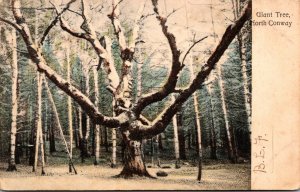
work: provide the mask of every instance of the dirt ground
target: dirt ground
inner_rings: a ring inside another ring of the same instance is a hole
[[[29,190],[33,189],[48,190],[54,189],[69,190],[75,190],[77,189],[84,190],[88,189],[93,190],[157,190],[199,190],[203,189],[208,190],[218,190],[222,189],[231,190],[245,190],[250,188],[250,164],[230,164],[219,162],[221,163],[216,162],[208,165],[204,165],[202,181],[200,183],[196,180],[197,174],[197,167],[193,165],[187,164],[183,165],[180,169],[175,169],[173,165],[169,169],[153,168],[148,168],[149,172],[155,177],[157,171],[162,170],[168,173],[168,177],[157,177],[157,179],[143,178],[125,179],[112,177],[121,172],[121,165],[117,168],[110,168],[108,164],[101,164],[100,166],[76,164],[76,167],[78,174],[68,173],[68,167],[66,164],[62,165],[47,165],[45,169],[46,173],[45,177],[40,175],[41,171],[39,166],[37,173],[32,173],[32,166],[19,165],[17,166],[18,172],[6,172],[7,163],[0,162],[0,189],[10,190],[15,189]]]

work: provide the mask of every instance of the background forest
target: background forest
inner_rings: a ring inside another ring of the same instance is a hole
[[[132,58],[132,76],[130,77],[131,103],[137,103],[142,96],[161,90],[170,75],[174,55],[160,25],[156,17],[162,15],[167,19],[167,29],[175,35],[178,49],[181,53],[179,60],[186,65],[179,73],[176,88],[181,89],[188,87],[211,55],[221,40],[227,26],[238,20],[248,2],[241,0],[175,0],[158,0],[159,13],[153,12],[153,1],[115,1],[112,7],[111,1],[73,1],[22,0],[20,8],[35,42],[43,39],[40,50],[48,66],[87,96],[104,116],[117,116],[119,111],[114,109],[117,102],[107,85],[111,83],[109,73],[105,68],[105,59],[101,60],[93,45],[83,38],[77,38],[66,30],[63,30],[57,15],[61,13],[69,28],[89,34],[84,27],[86,21],[90,31],[92,26],[99,43],[111,54],[117,75],[122,76],[124,72],[124,53],[122,49],[122,40],[116,29],[117,21],[121,24],[126,44],[134,43],[134,54]],[[73,172],[82,165],[93,166],[103,166],[110,169],[121,168],[126,160],[126,146],[122,130],[99,124],[87,115],[77,102],[46,77],[41,76],[28,50],[28,46],[18,31],[6,23],[1,19],[0,24],[0,148],[1,172],[28,169],[35,172],[42,166],[42,174],[50,174],[53,167],[62,166],[65,173]],[[247,21],[230,44],[221,58],[205,80],[178,110],[164,131],[150,138],[142,139],[141,151],[147,168],[180,169],[190,167],[197,170],[199,157],[205,170],[210,165],[228,165],[243,164],[250,176],[251,94],[251,23]],[[146,106],[142,113],[146,121],[154,121],[178,96],[178,92],[173,92],[159,101]],[[0,17],[13,21],[11,1],[0,0],[1,6]],[[57,18],[51,30],[46,34],[48,27]],[[108,15],[113,11],[116,16]],[[136,39],[132,39],[136,32]],[[12,152],[12,145],[16,146]],[[139,30],[135,31],[137,25]],[[138,14],[142,15],[137,19]]]

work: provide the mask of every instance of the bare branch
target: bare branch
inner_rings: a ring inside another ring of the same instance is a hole
[[[101,44],[97,36],[95,31],[88,21],[88,17],[85,13],[85,4],[84,0],[81,0],[82,8],[82,17],[84,21],[83,22],[81,26],[81,28],[84,32],[85,33],[76,32],[70,28],[66,22],[64,21],[62,17],[58,18],[60,19],[60,24],[62,29],[67,32],[73,36],[87,40],[93,47],[95,51],[99,58],[99,68],[102,62],[105,70],[108,75],[109,84],[107,88],[113,93],[115,92],[119,84],[120,80],[114,65],[114,61],[111,55],[111,46],[110,39],[107,38],[109,37],[105,37],[105,41],[107,45],[105,49]]]
[[[73,98],[81,107],[96,123],[105,125],[109,127],[117,127],[128,124],[128,114],[123,113],[115,117],[108,117],[99,112],[97,108],[94,106],[93,102],[78,89],[72,85],[58,74],[50,67],[47,65],[45,60],[37,46],[34,43],[28,26],[20,10],[20,0],[12,0],[13,14],[17,22],[20,26],[20,33],[26,45],[27,49],[32,61],[36,64],[38,71],[45,74],[53,83],[67,94]]]
[[[167,24],[166,26],[167,19],[161,16],[160,15],[157,5],[157,1],[156,0],[152,0],[153,8],[154,6],[154,11],[157,15],[157,19],[159,20],[162,30],[163,33],[167,39],[172,53],[172,65],[171,70],[169,76],[167,80],[163,86],[159,91],[152,93],[146,95],[141,97],[134,108],[134,112],[138,117],[144,108],[150,104],[161,100],[167,96],[174,91],[178,79],[178,75],[181,70],[181,69],[185,66],[180,63],[179,59],[180,55],[180,51],[178,50],[175,36],[170,32],[169,32]]]
[[[125,50],[127,46],[126,45],[125,37],[123,28],[122,27],[120,23],[119,17],[120,13],[119,7],[118,5],[123,1],[121,0],[115,5],[115,0],[112,0],[112,12],[108,16],[111,20],[112,24],[114,28],[114,30],[118,40],[121,52]]]
[[[182,8],[183,8],[183,6],[181,7],[176,9],[172,9],[174,10],[165,17],[168,18],[176,12]]]
[[[57,18],[60,22],[60,25],[63,30],[67,32],[73,36],[78,37],[76,38],[81,38],[86,39],[87,37],[84,33],[76,32],[70,28],[70,26],[66,23],[62,17],[62,15],[59,16],[59,12],[60,13],[57,7],[54,3],[50,2],[52,4],[56,11],[57,15],[56,19]]]
[[[18,31],[20,31],[21,30],[19,25],[18,25],[15,23],[4,18],[0,17],[0,21],[1,21],[12,26],[13,27]]]
[[[49,26],[48,26],[44,32],[42,37],[39,43],[39,46],[42,46],[45,39],[49,33],[50,31],[56,24],[59,20],[59,19],[64,12],[69,9],[70,5],[76,1],[77,0],[73,0],[69,1],[66,5],[62,10],[62,11],[58,13],[59,12],[57,12],[57,16],[53,19]],[[57,9],[55,10],[57,11]]]
[[[197,41],[193,43],[193,44],[188,50],[184,56],[182,62],[184,65],[184,62],[187,56],[190,52],[193,47],[200,42],[207,38],[209,36],[205,36],[207,37],[204,37]]]
[[[213,69],[216,64],[224,53],[230,44],[241,29],[246,21],[250,20],[252,13],[252,1],[250,0],[244,12],[241,16],[235,23],[228,26],[220,42],[212,54],[207,61],[188,88],[182,91],[172,104],[161,113],[153,122],[150,126],[143,125],[136,121],[130,131],[130,138],[135,140],[150,138],[164,131],[174,115],[175,115],[182,105],[203,83]]]

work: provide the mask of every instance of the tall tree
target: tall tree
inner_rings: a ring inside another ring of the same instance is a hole
[[[69,171],[70,172],[72,172],[71,159],[72,159],[73,149],[73,125],[72,108],[72,101],[70,96],[68,96],[68,118],[69,134],[69,138],[70,154]],[[70,85],[71,83],[71,70],[70,53],[70,48],[67,44],[66,48],[66,52],[67,70],[67,80]]]
[[[210,135],[210,158],[213,159],[217,159],[217,151],[216,140],[215,123],[214,106],[212,100],[212,91],[211,84],[208,84],[207,86],[207,90],[209,94],[209,98],[210,110],[211,118]]]
[[[172,118],[173,128],[174,138],[173,136],[174,142],[175,157],[176,159],[175,166],[176,168],[180,168],[180,164],[179,147],[178,132],[177,115],[177,114]],[[175,97],[172,93],[171,98],[171,102],[174,102],[175,101]]]
[[[135,43],[139,26],[135,23],[127,42],[119,18],[119,3],[112,3],[112,11],[109,15],[117,38],[119,43],[119,47],[122,63],[122,68],[120,76],[116,71],[111,58],[104,47],[100,43],[94,28],[90,24],[88,16],[85,12],[85,4],[84,0],[81,1],[81,7],[83,22],[81,26],[82,32],[77,32],[70,27],[61,15],[69,8],[60,9],[56,6],[56,12],[58,16],[55,20],[60,23],[62,29],[66,31],[73,36],[84,39],[90,43],[98,57],[102,59],[101,65],[107,74],[109,84],[108,88],[115,99],[116,103],[114,109],[117,116],[111,117],[101,114],[91,100],[78,89],[75,86],[71,85],[49,66],[47,64],[39,48],[43,41],[36,44],[32,41],[31,34],[26,21],[23,16],[20,7],[20,0],[12,0],[12,8],[14,17],[17,22],[12,22],[0,17],[0,20],[10,24],[18,30],[24,41],[31,59],[36,65],[39,71],[44,74],[58,87],[74,99],[95,123],[114,128],[120,128],[123,140],[125,144],[124,166],[120,176],[125,177],[129,177],[135,175],[151,177],[146,169],[141,149],[141,140],[154,137],[164,131],[174,115],[178,112],[184,102],[201,86],[229,45],[245,23],[251,16],[251,0],[244,13],[232,25],[228,26],[220,42],[189,86],[183,89],[177,89],[176,84],[178,79],[178,75],[184,66],[180,60],[180,54],[175,37],[168,28],[166,24],[167,18],[161,15],[159,9],[158,4],[156,0],[152,0],[153,10],[156,15],[164,36],[165,36],[169,45],[172,56],[172,62],[169,75],[167,79],[159,90],[142,96],[136,103],[132,103],[132,61],[135,49]],[[150,123],[144,122],[142,112],[147,106],[162,100],[176,91],[178,95],[173,103],[172,103]],[[138,12],[136,21],[138,21],[142,12],[144,5],[142,5]],[[66,8],[76,0],[72,0],[65,5]]]
[[[12,88],[11,86],[12,94],[12,119],[11,123],[10,140],[10,155],[9,164],[7,170],[8,171],[16,171],[15,152],[16,148],[16,144],[17,124],[18,104],[18,92],[17,94],[18,88],[18,66],[17,47],[17,37],[16,33],[17,33],[15,29],[12,29],[12,61],[11,65],[12,75]]]
[[[251,115],[252,117],[251,110],[251,96],[249,82],[249,78],[247,72],[247,58],[246,53],[247,47],[246,49],[245,39],[247,35],[249,35],[248,29],[244,26],[240,31],[237,36],[239,46],[239,50],[241,62],[242,69],[243,85],[245,103],[245,107],[248,119],[247,120],[249,132],[251,132]],[[241,0],[232,0],[233,8],[234,19],[236,20],[242,13],[242,4]]]
[[[228,115],[225,99],[225,91],[224,84],[223,80],[222,73],[221,65],[219,65],[218,67],[217,65],[218,81],[218,82],[220,89],[221,98],[222,108],[224,116],[225,125],[226,133],[228,141],[228,147],[229,159],[234,163],[238,162],[237,161],[237,154],[236,154],[233,146],[234,144],[232,139],[232,135],[230,127]]]
[[[100,152],[100,125],[96,124],[95,127],[95,134],[94,132],[95,138],[95,158],[94,165],[95,165],[99,164]],[[99,104],[99,96],[98,79],[98,75],[97,66],[93,66],[93,74],[94,78],[95,100],[95,106],[99,108],[98,106]]]

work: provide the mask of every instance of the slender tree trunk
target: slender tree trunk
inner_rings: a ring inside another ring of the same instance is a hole
[[[78,129],[79,129],[78,111],[76,110],[75,109],[75,114],[74,118],[75,124],[74,134],[75,138],[74,136],[75,147],[78,148],[79,148],[79,133]]]
[[[90,119],[88,115],[86,115],[86,127],[85,140],[88,141],[90,133]],[[85,83],[86,90],[86,94],[89,98],[90,90],[90,84],[89,86],[90,79],[89,74],[89,70],[87,70],[86,77],[86,83],[85,81],[86,85]]]
[[[197,142],[198,156],[198,173],[197,180],[200,181],[201,181],[202,175],[202,144],[201,131],[200,116],[199,107],[198,96],[197,92],[194,92],[192,96],[193,96],[193,100],[195,116],[195,127],[197,131],[197,136],[198,144]],[[191,56],[188,58],[192,61],[188,62],[190,63],[189,67],[190,73],[190,82],[192,82],[193,81],[195,77],[194,73],[193,60],[193,56],[194,56],[191,52]],[[187,14],[187,5],[185,1],[186,11]],[[191,148],[190,145],[190,137],[189,140],[189,148]],[[187,26],[188,24],[188,16],[187,18]]]
[[[117,145],[116,130],[114,127],[112,130],[112,151],[111,166],[112,168],[116,167],[116,159]],[[114,98],[112,103],[113,111],[113,116],[117,115],[116,114],[114,110],[115,108],[115,100]],[[124,154],[125,156],[125,153]]]
[[[84,160],[84,159],[86,155],[84,152],[85,151],[84,144],[83,129],[83,124],[82,126],[83,117],[82,119],[83,114],[81,108],[79,107],[78,109],[79,113],[78,118],[79,116],[79,140],[80,146],[81,156],[80,154],[81,158],[81,161],[83,164]]]
[[[51,154],[54,152],[56,152],[55,141],[55,134],[54,127],[55,121],[53,121],[53,116],[51,112],[51,122],[52,122],[50,126],[49,133],[49,146],[50,144],[49,149]]]
[[[209,94],[210,110],[211,114],[211,120],[210,137],[210,146],[211,148],[210,153],[211,151],[210,155],[210,158],[213,159],[217,159],[216,148],[216,136],[215,131],[214,118],[215,120],[214,115],[212,99],[212,94],[211,85],[209,85],[211,84],[207,85],[207,89]]]
[[[34,173],[37,169],[38,158],[39,152],[39,147],[42,138],[40,138],[42,134],[41,135],[42,129],[42,74],[39,72],[37,72],[37,93],[38,91],[37,100],[37,104],[36,121],[36,133],[35,150],[35,155],[34,162],[33,171]]]
[[[174,117],[172,119],[173,125],[174,141],[174,145],[175,155],[176,161],[175,166],[176,168],[180,168],[180,163],[179,148],[178,131],[177,118],[175,114]],[[171,102],[174,102],[175,101],[175,97],[172,93],[171,98]]]
[[[244,26],[238,34],[237,37],[239,46],[239,50],[241,62],[242,71],[243,83],[243,87],[246,113],[247,113],[247,121],[249,133],[249,137],[250,139],[251,129],[252,120],[251,107],[251,94],[249,88],[249,78],[247,74],[247,67],[246,51],[245,38],[245,34],[247,34],[245,26]],[[234,19],[236,20],[240,15],[241,13],[241,6],[239,0],[232,0],[233,8]]]
[[[41,156],[42,168],[41,175],[45,175],[45,169],[44,171],[45,163],[45,157],[44,146],[43,135],[42,126],[39,133],[40,134],[39,139],[40,146],[41,150]]]
[[[72,167],[71,163],[73,154],[73,125],[72,118],[73,120],[72,113],[72,101],[70,96],[68,96],[68,117],[69,135],[69,145],[70,155],[69,168],[69,172],[72,172]],[[70,54],[70,50],[69,46],[66,47],[66,51],[67,69],[67,80],[70,85],[71,83],[71,71]]]
[[[44,125],[43,130],[42,130],[44,134],[42,134],[43,138],[43,144],[44,158],[45,164],[47,161],[46,148],[47,134],[48,130],[49,132],[48,123],[48,108],[47,101],[44,101],[45,105],[44,121]]]
[[[234,153],[233,146],[232,137],[231,135],[229,122],[227,110],[225,99],[225,90],[222,75],[222,71],[221,66],[218,66],[218,81],[220,89],[221,98],[222,106],[224,117],[226,132],[228,141],[228,145],[229,159],[233,162],[231,163],[236,163],[237,161],[237,155],[238,154]]]
[[[162,139],[163,135],[162,137],[163,133],[162,133],[160,134],[159,134],[158,138],[159,146],[159,150],[163,151],[164,150],[163,137]]]
[[[30,105],[30,122],[31,130],[29,142],[29,162],[28,162],[30,166],[33,166],[34,164],[34,159],[35,149],[35,145],[34,143],[36,135],[35,136],[36,129],[35,122],[31,119],[34,119],[33,114],[33,107],[34,106]]]
[[[47,88],[47,93],[51,104],[52,106],[52,107],[55,117],[60,133],[62,139],[64,143],[65,147],[67,153],[72,167],[76,175],[77,173],[74,166],[72,161],[72,157],[70,153],[68,145],[64,136],[63,131],[59,118],[57,109],[52,95],[49,87],[48,83],[44,77],[43,76],[43,80],[45,84],[46,90]]]
[[[186,159],[185,143],[185,136],[184,129],[182,123],[182,109],[180,109],[177,114],[178,133],[179,149],[179,155],[181,160],[186,160],[187,158]]]
[[[12,73],[12,118],[10,136],[10,157],[8,166],[7,171],[16,171],[15,152],[16,148],[16,144],[17,124],[18,104],[18,97],[17,93],[18,87],[18,70],[17,51],[17,41],[16,30],[12,28],[12,51],[13,49],[12,58],[12,63],[11,67]]]
[[[116,130],[114,127],[112,130],[112,159],[111,166],[112,168],[116,167],[116,153],[117,149],[116,140]]]
[[[86,113],[83,119],[84,121],[85,119],[85,131],[82,139],[81,140],[81,146],[82,162],[84,162],[84,158],[89,157],[90,157],[89,149],[88,148],[89,144],[90,128],[90,119],[88,115]],[[86,79],[85,84],[86,94],[89,98],[90,91],[89,80],[90,82],[89,71],[88,69],[84,69],[85,71],[85,77]]]
[[[98,165],[99,164],[100,154],[100,125],[96,124],[95,127],[94,133],[95,137],[95,158],[94,165]],[[97,67],[93,67],[94,80],[95,94],[95,105],[98,109],[99,101],[99,95],[98,78],[98,74]]]
[[[104,126],[103,128],[104,130],[104,143],[106,152],[109,152],[108,137],[107,127]]]
[[[16,143],[15,158],[15,162],[16,164],[20,164],[20,156],[22,155],[22,151],[21,146],[22,145],[21,140],[21,135],[22,134],[18,133],[16,135]]]
[[[159,136],[158,134],[155,138],[155,146],[156,150],[157,164],[158,167],[161,167],[160,156],[159,141]]]
[[[154,165],[154,138],[151,138],[151,164],[153,168]]]

